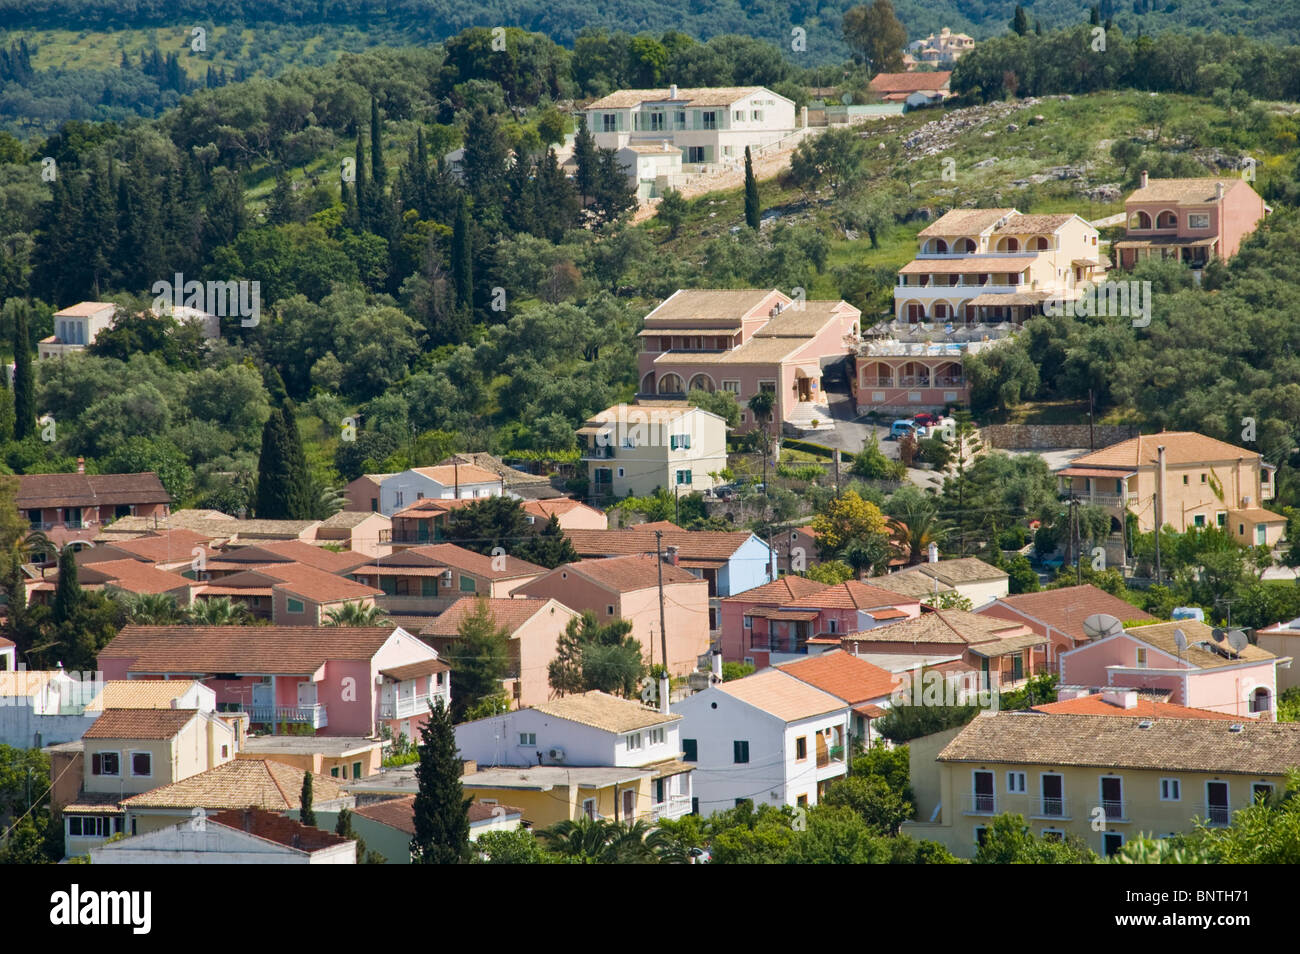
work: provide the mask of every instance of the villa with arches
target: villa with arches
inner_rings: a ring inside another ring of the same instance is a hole
[[[1270,210],[1245,178],[1234,177],[1151,180],[1143,170],[1139,188],[1126,199],[1126,237],[1115,245],[1118,265],[1126,270],[1149,258],[1177,259],[1196,269],[1202,268],[1212,259],[1228,260],[1237,252],[1241,244]]]
[[[680,289],[647,315],[640,336],[643,343],[639,359],[639,399],[684,399],[691,390],[730,391],[741,406],[740,432],[750,430],[757,423],[746,405],[760,390],[773,393],[772,430],[784,424],[803,430],[830,424],[830,411],[823,384],[823,372],[837,362],[846,362],[857,341],[861,311],[844,301],[818,301],[795,299],[775,289],[714,290]]]
[[[894,292],[894,317],[864,333],[857,359],[856,387],[859,414],[872,410],[908,412],[967,403],[970,394],[963,370],[963,357],[1007,337],[1032,316],[1042,314],[1047,300],[1077,298],[1079,283],[1103,281],[1107,267],[1099,252],[1099,231],[1075,214],[1027,215],[1012,209],[953,209],[920,232],[917,258],[900,269]]]

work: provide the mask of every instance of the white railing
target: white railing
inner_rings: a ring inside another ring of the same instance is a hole
[[[442,694],[437,692],[417,695],[413,697],[400,698],[395,702],[382,702],[380,706],[380,717],[384,719],[398,719],[428,714],[431,707]],[[445,706],[448,700],[443,696]]]
[[[282,723],[297,724],[307,724],[318,729],[328,726],[326,707],[320,704],[305,706],[261,706],[255,704],[242,711],[247,711],[250,715],[250,722],[258,723],[278,724]]]
[[[689,814],[691,807],[691,797],[687,795],[673,795],[665,802],[653,804],[650,812],[652,820],[657,820],[665,818],[674,819]]]

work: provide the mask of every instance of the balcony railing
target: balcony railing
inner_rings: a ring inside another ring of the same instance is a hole
[[[582,460],[605,460],[614,458],[614,447],[610,445],[590,447],[583,451],[582,456]]]
[[[1215,805],[1209,805],[1206,811],[1206,818],[1209,824],[1215,826],[1229,826],[1231,811],[1227,806]]]
[[[968,794],[963,797],[963,810],[965,814],[991,815],[995,813],[996,807],[996,796],[992,794]]]
[[[328,727],[326,707],[320,704],[307,706],[267,706],[253,705],[240,710],[249,713],[251,723],[282,724],[306,724],[316,729]]]
[[[439,693],[425,694],[403,698],[390,702],[382,702],[380,706],[380,719],[399,719],[428,714],[431,706],[439,696]],[[444,705],[448,701],[444,698]]]
[[[435,535],[427,530],[419,530],[400,528],[380,529],[379,534],[379,543],[395,543],[424,544],[436,542]]]
[[[1051,818],[1062,818],[1066,817],[1066,801],[1064,797],[1054,797],[1042,796],[1039,807],[1041,816]]]
[[[673,819],[679,818],[689,813],[691,808],[691,797],[687,795],[672,795],[664,802],[654,804],[651,808],[651,820],[658,820],[666,818]]]
[[[1103,800],[1101,804],[1106,822],[1118,822],[1126,820],[1124,812],[1124,804],[1122,800]]]

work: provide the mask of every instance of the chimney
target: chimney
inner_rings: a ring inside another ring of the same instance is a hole
[[[711,654],[711,673],[714,680],[720,682],[723,678],[722,666],[723,660],[722,655],[719,651],[715,650]]]
[[[671,84],[669,90],[669,99],[674,100],[678,98],[678,88],[676,84]]]
[[[927,545],[927,562],[931,563],[935,563],[939,562],[939,555],[937,546],[934,542]]]
[[[1147,170],[1142,170],[1140,174],[1140,188],[1144,189],[1148,187],[1149,178]]]
[[[679,566],[679,551],[677,546],[672,545],[665,547],[664,554],[664,559],[666,563],[675,566]]]
[[[1107,703],[1128,710],[1136,708],[1139,694],[1133,689],[1116,689],[1103,692],[1102,700]]]
[[[1221,181],[1216,183],[1216,201],[1222,201],[1225,191],[1224,185]]]
[[[85,462],[84,457],[77,457],[77,474],[85,474]]]
[[[658,695],[659,699],[659,711],[664,714],[670,714],[670,677],[665,673],[659,677]]]

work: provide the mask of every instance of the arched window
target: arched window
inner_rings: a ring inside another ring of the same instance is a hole
[[[1129,228],[1137,230],[1146,230],[1151,228],[1151,219],[1149,213],[1139,210],[1129,218]]]
[[[1049,240],[1045,237],[1039,236],[1033,240],[1030,247],[1035,250],[1043,251],[1049,249]]]
[[[943,254],[948,252],[949,248],[947,242],[942,239],[935,239],[933,243],[933,253]]]
[[[1177,229],[1177,217],[1176,213],[1170,210],[1164,210],[1157,215],[1156,226],[1157,229]]]

